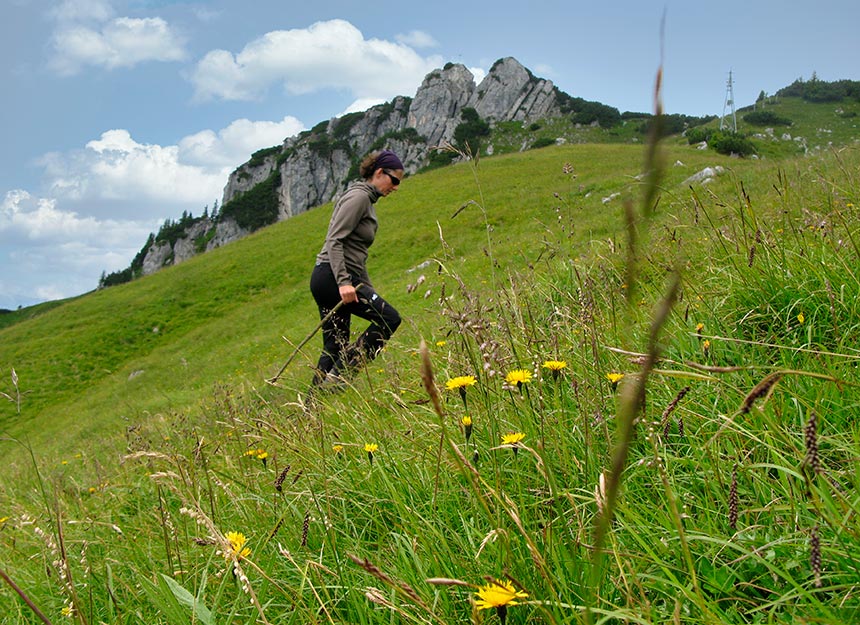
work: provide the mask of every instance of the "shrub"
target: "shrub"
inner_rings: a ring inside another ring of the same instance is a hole
[[[741,156],[746,156],[756,153],[755,147],[751,140],[739,133],[735,133],[728,131],[716,131],[711,135],[709,146],[719,153],[729,155],[733,154]]]
[[[794,123],[789,118],[783,117],[778,115],[772,111],[754,111],[743,116],[743,120],[750,124],[758,126],[790,126]]]
[[[490,135],[490,128],[489,124],[481,119],[478,113],[474,108],[468,107],[464,107],[461,111],[461,119],[463,120],[456,128],[454,132],[454,142],[456,146],[465,151],[474,154],[479,153],[482,139]]]
[[[278,213],[278,195],[277,191],[281,184],[280,172],[276,170],[265,180],[256,185],[252,189],[224,204],[219,215],[219,222],[229,218],[234,219],[239,226],[249,231],[253,231],[277,221]]]
[[[697,127],[695,128],[691,128],[687,130],[685,135],[689,144],[697,144],[703,141],[709,141],[712,135],[717,130],[714,128],[707,128]]]
[[[529,149],[537,149],[550,146],[556,143],[554,139],[550,137],[540,137],[533,142]]]

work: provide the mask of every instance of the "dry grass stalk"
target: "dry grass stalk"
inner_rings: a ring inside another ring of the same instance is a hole
[[[406,597],[415,604],[430,613],[432,611],[419,596],[413,588],[404,582],[395,581],[367,559],[362,559],[348,553],[347,555],[351,561],[382,582],[393,588]]]
[[[806,453],[804,463],[814,474],[820,474],[822,471],[818,452],[817,429],[817,416],[815,412],[811,411],[805,430],[805,441]]]
[[[676,408],[678,404],[690,390],[689,385],[680,390],[676,396],[667,406],[664,410],[661,416],[661,425],[663,432],[663,438],[665,441],[668,437],[670,420],[669,422],[669,417]],[[679,421],[680,427],[682,427],[682,421]]]
[[[760,381],[750,392],[745,398],[740,409],[741,414],[748,414],[755,402],[759,399],[770,395],[776,385],[785,374],[781,370],[770,374]]]

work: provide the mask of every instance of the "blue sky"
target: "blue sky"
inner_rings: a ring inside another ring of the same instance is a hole
[[[164,219],[176,219],[185,211],[197,215],[220,198],[228,173],[258,149],[273,145],[320,121],[400,95],[413,95],[426,73],[449,62],[462,63],[480,78],[499,57],[512,56],[571,95],[600,101],[624,111],[651,111],[654,75],[661,59],[661,17],[665,14],[663,106],[669,112],[699,115],[722,113],[728,70],[733,70],[736,105],[751,104],[762,90],[771,93],[799,78],[860,79],[860,39],[856,35],[860,6],[855,0],[825,0],[804,4],[770,0],[712,3],[636,0],[609,2],[469,2],[399,3],[202,0],[2,0],[0,130],[0,308],[10,308],[77,295],[94,289],[102,272],[124,269]]]

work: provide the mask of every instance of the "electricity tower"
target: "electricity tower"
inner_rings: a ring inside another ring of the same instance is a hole
[[[737,126],[734,101],[732,72],[730,69],[728,77],[726,93],[722,116],[720,120],[720,130],[728,129],[736,133],[737,131]],[[730,119],[727,118],[726,109],[730,109]]]

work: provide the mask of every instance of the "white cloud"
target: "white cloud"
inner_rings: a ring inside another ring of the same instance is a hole
[[[183,60],[186,56],[182,39],[166,21],[159,17],[134,18],[128,17],[113,17],[114,11],[108,0],[64,0],[49,13],[57,23],[52,38],[53,53],[49,64],[52,69],[62,75],[74,75],[85,66],[96,66],[112,69],[134,66],[142,62],[153,61],[171,62]]]
[[[412,94],[428,72],[442,64],[441,57],[422,57],[407,45],[376,39],[365,39],[362,33],[346,20],[332,20],[316,23],[305,29],[272,31],[249,43],[237,55],[225,50],[212,50],[199,61],[192,75],[197,97],[203,99],[250,100],[260,97],[272,84],[281,84],[291,94],[306,94],[328,88],[347,90],[359,98],[389,99],[396,95]]]
[[[440,44],[430,35],[422,31],[414,30],[408,33],[396,35],[395,39],[400,43],[415,48],[423,48],[436,47]]]
[[[206,167],[221,166],[234,167],[238,164],[247,160],[254,151],[282,143],[285,138],[296,135],[305,128],[304,124],[293,116],[286,116],[279,122],[258,121],[254,122],[247,119],[236,120],[220,131],[205,130],[183,138],[179,143],[179,153],[181,161]]]
[[[50,66],[61,75],[71,75],[77,73],[83,66],[90,65],[114,69],[122,67],[132,67],[140,63],[150,61],[179,61],[185,58],[184,46],[179,37],[162,18],[135,18],[121,17],[104,24],[100,30],[82,26],[63,28],[55,32],[53,42],[55,53]]]
[[[134,139],[127,129],[115,129],[104,132],[99,138],[88,142],[84,148],[64,153],[48,153],[37,162],[43,167],[47,193],[52,197],[74,203],[91,212],[102,206],[113,214],[146,214],[153,218],[175,217],[184,210],[198,214],[205,205],[220,197],[230,172],[260,149],[277,145],[304,129],[304,124],[294,117],[288,116],[277,122],[238,119],[218,131],[206,129],[180,139],[176,145],[147,144]]]
[[[49,12],[50,16],[59,21],[64,22],[80,22],[94,20],[92,21],[102,22],[106,21],[112,17],[114,13],[111,3],[107,0],[63,0]]]
[[[470,67],[466,69],[468,69],[472,74],[474,78],[476,85],[481,83],[485,76],[487,72],[483,68],[477,67]]]
[[[359,98],[351,103],[346,109],[336,115],[337,118],[347,114],[355,112],[362,112],[367,110],[371,107],[376,105],[385,103],[386,100],[381,98]]]
[[[148,234],[156,229],[157,221],[101,219],[90,216],[82,216],[73,211],[61,209],[57,199],[33,196],[27,190],[8,191],[0,204],[0,264],[9,269],[0,276],[0,308],[9,308],[73,296],[94,289],[102,272],[111,272],[125,268],[145,242]]]

